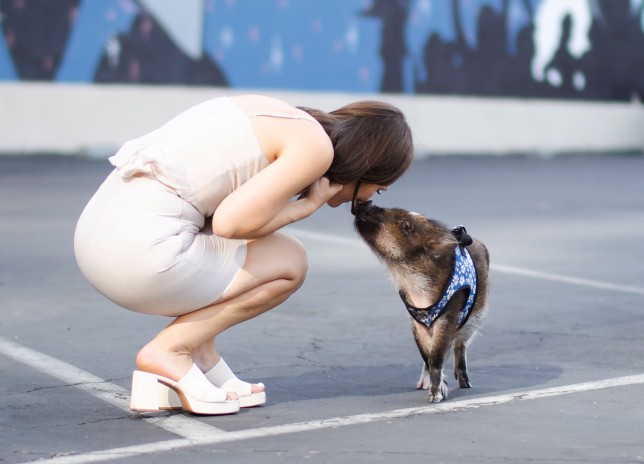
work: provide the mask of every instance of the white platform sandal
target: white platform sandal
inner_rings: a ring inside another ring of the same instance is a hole
[[[233,414],[239,411],[241,403],[237,400],[227,400],[227,392],[220,388],[215,387],[194,363],[188,373],[177,382],[162,376],[141,371],[134,371],[133,376],[130,409],[139,412],[152,412],[164,409],[171,409],[182,408],[194,414],[211,415]]]
[[[245,408],[264,405],[266,402],[266,394],[264,391],[257,393],[253,393],[251,384],[243,381],[236,377],[222,357],[220,360],[212,369],[205,373],[205,377],[214,385],[228,392],[233,392],[237,394],[239,399],[240,407]]]

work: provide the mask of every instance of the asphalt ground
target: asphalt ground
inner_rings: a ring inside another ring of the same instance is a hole
[[[454,225],[465,224],[471,234],[486,242],[492,259],[489,311],[481,335],[473,342],[468,359],[472,389],[462,390],[451,381],[449,399],[438,405],[426,403],[427,392],[414,389],[422,363],[410,333],[408,316],[384,268],[355,234],[348,208],[324,208],[310,218],[287,229],[308,248],[310,267],[307,281],[297,294],[275,310],[226,332],[217,340],[220,351],[241,377],[267,384],[268,405],[223,417],[201,417],[183,413],[133,414],[127,408],[135,353],[169,320],[125,311],[95,292],[77,271],[72,248],[73,230],[82,208],[111,168],[106,161],[51,157],[0,157],[0,462],[88,463],[93,462],[163,463],[408,462],[457,463],[496,462],[644,462],[644,156],[607,154],[553,157],[440,157],[417,161],[407,175],[375,201],[378,205],[404,207]]]

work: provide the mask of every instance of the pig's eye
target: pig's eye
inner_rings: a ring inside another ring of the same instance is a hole
[[[403,231],[408,232],[412,231],[412,224],[408,221],[402,221],[400,225]]]

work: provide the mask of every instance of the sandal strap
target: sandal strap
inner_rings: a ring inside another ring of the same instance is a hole
[[[226,382],[231,379],[236,379],[236,376],[229,367],[223,358],[220,358],[219,362],[211,369],[205,373],[205,377],[215,386],[220,387]]]
[[[212,384],[194,363],[188,373],[178,381],[176,383],[177,387],[186,394],[198,400],[205,402],[226,402],[226,391]]]
[[[223,358],[220,358],[219,362],[210,370],[205,373],[205,377],[214,385],[226,391],[235,393],[239,396],[248,396],[252,395],[252,385],[239,379],[231,370]]]

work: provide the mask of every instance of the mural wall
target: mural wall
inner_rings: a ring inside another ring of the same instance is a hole
[[[196,85],[282,90],[443,94],[626,101],[644,96],[644,0],[0,0],[0,80],[93,83],[123,83]]]

